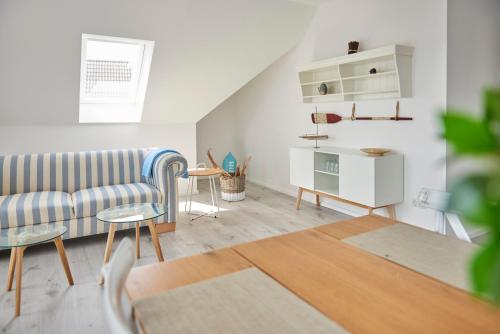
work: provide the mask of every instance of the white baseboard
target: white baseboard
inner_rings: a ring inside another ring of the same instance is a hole
[[[321,205],[344,214],[355,217],[359,217],[368,214],[365,212],[357,211],[355,207],[349,208],[352,206],[344,205],[340,205],[336,202],[332,200],[324,200]],[[272,190],[294,197],[298,194],[294,191],[288,188],[270,184],[247,176],[247,181]],[[304,192],[302,199],[304,201],[315,204],[315,199],[313,195]]]

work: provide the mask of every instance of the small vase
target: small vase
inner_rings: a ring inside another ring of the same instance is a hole
[[[320,95],[326,95],[328,92],[328,88],[326,84],[324,83],[323,83],[318,87],[318,91]]]
[[[348,44],[348,54],[358,53],[359,42],[357,41],[350,41]]]

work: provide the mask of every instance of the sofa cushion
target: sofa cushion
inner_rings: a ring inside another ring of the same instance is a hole
[[[84,189],[78,191],[72,194],[76,218],[88,217],[95,216],[98,212],[107,208],[123,204],[138,203],[160,203],[162,199],[161,193],[154,187],[145,183],[133,183],[129,184],[125,184],[106,186]]]
[[[4,196],[0,196],[0,222],[1,228],[20,226],[44,223],[67,220],[74,218],[71,195],[67,193],[58,191],[43,191],[41,192],[31,192]]]

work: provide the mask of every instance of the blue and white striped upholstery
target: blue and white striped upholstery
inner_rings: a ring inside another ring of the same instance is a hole
[[[0,196],[0,227],[5,228],[43,223],[54,222],[62,220],[66,220],[74,218],[73,209],[73,205],[71,197],[68,193],[56,191],[44,191],[42,192],[34,192],[10,195],[4,196]]]
[[[177,153],[167,153],[158,157],[153,166],[153,178],[147,181],[141,177],[141,170],[145,156],[151,149],[122,150],[15,155],[7,156],[0,156],[0,228],[5,228],[31,224],[54,222],[68,226],[68,231],[63,238],[70,238],[107,232],[109,225],[96,220],[95,215],[99,210],[124,203],[151,202],[160,202],[169,206],[168,217],[159,217],[156,222],[175,222],[178,209],[177,183],[175,177],[184,173],[187,169],[187,163],[184,157]],[[128,224],[119,224],[118,229],[128,228]]]
[[[143,149],[132,149],[130,150],[122,150],[58,153],[35,154],[0,156],[0,195],[5,195],[30,192],[47,191],[61,191],[71,193],[81,189],[108,185],[144,182],[141,178],[141,169],[144,158],[148,151]]]
[[[76,218],[95,216],[98,212],[111,207],[124,204],[135,203],[161,203],[162,196],[159,190],[149,184],[143,183],[134,183],[130,184],[115,185],[84,189],[78,191],[72,194],[72,198],[74,206]]]
[[[187,160],[181,155],[177,153],[167,153],[158,157],[155,161],[153,167],[153,175],[152,180],[148,180],[148,182],[160,190],[164,197],[162,202],[167,205],[169,209],[167,216],[167,222],[175,222],[178,210],[178,193],[176,177],[180,177],[186,172],[188,167]]]

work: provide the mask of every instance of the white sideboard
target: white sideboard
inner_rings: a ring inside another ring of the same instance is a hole
[[[314,193],[316,197],[316,205],[320,205],[319,200],[320,196],[325,196],[336,200],[368,209],[369,213],[376,208],[386,207],[390,216],[395,219],[395,212],[394,205],[403,201],[404,197],[404,158],[402,154],[391,152],[383,156],[369,156],[359,150],[334,147],[322,147],[317,149],[309,147],[296,147],[290,149],[290,183],[298,187],[297,208],[299,208],[303,191]],[[338,161],[338,170],[332,170],[332,161]]]

